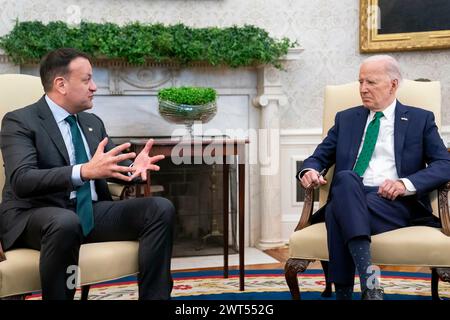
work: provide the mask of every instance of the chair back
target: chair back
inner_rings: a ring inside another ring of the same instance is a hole
[[[441,86],[439,81],[430,81],[426,82],[409,80],[405,79],[402,82],[397,92],[397,97],[400,102],[406,105],[420,107],[433,112],[435,116],[435,120],[438,127],[440,127],[441,121]],[[326,86],[323,114],[323,131],[322,136],[325,137],[328,131],[334,124],[335,113],[355,106],[362,105],[362,101],[359,92],[359,82],[355,81],[347,84],[330,86]],[[329,188],[334,171],[334,165],[328,172],[326,177],[328,184],[320,188],[320,206],[324,205],[328,196]],[[433,212],[436,216],[438,213],[437,192],[432,192],[431,197]]]
[[[44,93],[40,78],[35,76],[20,74],[0,74],[0,119],[2,119],[6,113],[33,103],[37,101]],[[3,157],[0,155],[0,167],[2,168],[0,171],[0,186],[2,189],[5,181],[5,175],[3,167]],[[0,130],[1,128],[1,122],[0,124]],[[0,201],[1,199],[1,193],[0,195]]]

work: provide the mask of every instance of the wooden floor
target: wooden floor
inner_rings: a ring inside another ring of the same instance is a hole
[[[266,250],[264,252],[280,262],[276,263],[266,264],[246,265],[244,269],[255,269],[259,270],[266,269],[284,269],[285,263],[289,256],[289,250],[287,246],[279,248]],[[426,267],[413,267],[415,266],[407,267],[385,266],[380,266],[381,270],[392,271],[415,272],[430,273],[430,269]],[[309,264],[308,269],[322,269],[319,261]],[[217,268],[203,268],[200,270],[222,270],[222,266]],[[229,269],[232,270],[236,270],[239,268],[236,266],[230,266]]]

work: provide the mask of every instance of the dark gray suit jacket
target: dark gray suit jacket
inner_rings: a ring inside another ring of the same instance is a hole
[[[7,113],[3,119],[0,137],[0,144],[4,162],[6,179],[2,196],[2,202],[0,206],[0,237],[6,250],[10,247],[23,231],[29,218],[27,209],[48,206],[66,208],[70,205],[70,193],[74,189],[71,179],[72,168],[62,135],[44,97],[29,106]],[[91,113],[81,112],[78,116],[79,123],[89,146],[91,154],[94,154],[100,141],[107,136],[104,125],[99,117]],[[105,180],[96,180],[95,185],[99,201],[106,200],[112,200]],[[114,144],[109,140],[106,150],[113,148]]]

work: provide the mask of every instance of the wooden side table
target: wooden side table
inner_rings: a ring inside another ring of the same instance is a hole
[[[244,260],[244,244],[245,234],[244,230],[245,216],[245,145],[249,142],[248,139],[243,139],[195,137],[191,139],[175,138],[154,138],[154,143],[150,155],[156,155],[161,154],[172,159],[174,163],[173,157],[199,157],[210,156],[215,160],[219,159],[223,162],[213,162],[216,164],[223,164],[223,222],[224,246],[223,250],[224,260],[224,277],[228,278],[229,265],[228,258],[228,243],[229,223],[228,219],[229,209],[229,164],[227,160],[233,159],[233,162],[237,160],[238,168],[238,233],[239,240],[238,242],[239,250],[239,287],[242,292],[244,289],[245,267]],[[142,149],[147,141],[147,139],[135,139],[131,141],[131,151],[139,153]],[[148,174],[148,183],[143,194],[147,196],[151,195],[150,189],[151,181]]]

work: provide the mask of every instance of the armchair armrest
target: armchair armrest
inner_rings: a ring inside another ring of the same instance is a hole
[[[438,198],[439,216],[441,221],[442,227],[442,231],[445,235],[450,236],[450,217],[448,201],[448,193],[450,189],[450,182],[449,182],[439,188],[438,191]]]
[[[5,259],[6,261],[6,256],[3,251],[1,243],[0,244],[0,262],[4,261]]]
[[[442,186],[438,190],[438,195],[439,215],[441,222],[442,226],[442,230],[445,235],[450,236],[450,216],[448,200],[448,193],[450,190],[450,181],[448,183]],[[314,194],[314,188],[309,188],[305,190],[305,197],[304,204],[301,216],[299,221],[295,229],[297,231],[302,229],[310,225],[311,216],[312,216],[314,202],[313,198]]]
[[[301,230],[302,229],[310,225],[314,204],[314,189],[315,188],[312,187],[305,189],[305,195],[304,204],[301,216],[299,221],[295,229],[295,231]]]

